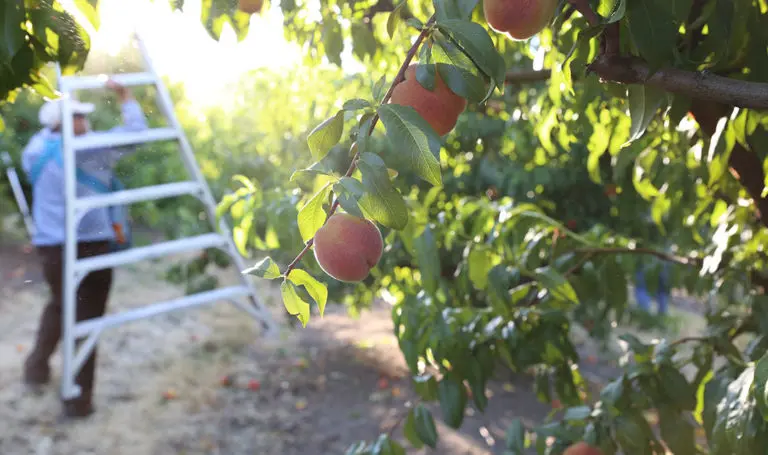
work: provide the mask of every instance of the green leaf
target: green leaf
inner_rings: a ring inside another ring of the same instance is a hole
[[[469,21],[456,19],[437,20],[437,27],[458,45],[461,50],[473,61],[478,68],[490,78],[494,80],[496,86],[502,91],[506,73],[506,67],[503,59],[496,49],[486,29],[477,23]]]
[[[712,455],[761,453],[765,447],[768,430],[766,422],[763,417],[757,409],[756,400],[750,392],[754,384],[755,374],[755,366],[749,366],[736,379],[728,385],[726,395],[717,405],[715,419],[710,442]]]
[[[653,68],[658,68],[665,64],[673,64],[674,52],[674,46],[665,46],[660,43],[672,43],[676,41],[679,25],[670,6],[671,2],[667,0],[644,0],[642,1],[631,1],[626,7],[626,14],[629,31],[632,41],[640,53],[640,56],[650,63]]]
[[[435,14],[438,21],[452,19],[461,19],[465,20],[469,19],[472,12],[479,0],[433,0],[433,5],[435,9]]]
[[[442,179],[440,165],[438,159],[441,146],[439,137],[432,127],[411,107],[393,104],[381,105],[378,111],[381,119],[386,129],[387,136],[395,152],[398,170],[415,172],[421,178],[434,185],[442,185]]]
[[[452,64],[440,63],[435,64],[440,77],[451,90],[456,94],[469,100],[469,101],[478,103],[484,100],[487,91],[485,83],[482,78],[474,74],[470,71]]]
[[[417,449],[421,449],[424,444],[420,438],[416,428],[416,422],[415,409],[411,409],[408,413],[404,425],[403,430],[404,436],[410,443],[413,447]]]
[[[319,160],[323,158],[328,153],[331,148],[339,142],[343,133],[344,119],[344,110],[339,110],[335,115],[324,121],[311,131],[307,139],[310,150],[314,159]]]
[[[6,1],[1,7],[0,13],[2,13],[0,25],[2,28],[2,35],[3,46],[0,50],[0,63],[4,60],[10,61],[25,44],[25,33],[21,26],[25,19],[25,15],[24,2],[14,1]],[[5,85],[3,82],[0,86]]]
[[[350,32],[352,39],[353,49],[353,53],[360,61],[365,61],[367,57],[373,57],[379,47],[379,44],[371,29],[365,24],[361,22],[355,21],[350,25]]]
[[[400,230],[408,224],[408,210],[402,196],[392,184],[385,164],[379,156],[367,152],[360,155],[358,166],[362,175],[362,183],[366,191],[359,201],[362,209],[369,214],[370,218],[391,229]]]
[[[438,392],[437,394],[438,385],[437,381],[432,374],[425,374],[413,377],[414,388],[417,394],[425,401],[435,401],[438,397]]]
[[[313,238],[315,234],[324,224],[327,218],[327,214],[323,206],[328,199],[331,189],[330,181],[324,185],[299,211],[297,217],[298,225],[303,241],[306,242]]]
[[[370,102],[364,99],[357,98],[346,101],[343,105],[343,110],[350,111],[354,111],[371,107]]]
[[[344,44],[341,26],[335,17],[331,15],[324,15],[321,23],[322,25],[322,40],[325,50],[325,55],[331,63],[342,66],[341,55],[344,49]]]
[[[372,98],[378,102],[381,101],[385,93],[386,84],[387,80],[386,75],[378,79],[374,84],[372,88]]]
[[[274,279],[282,276],[278,266],[269,256],[267,256],[250,268],[247,269],[242,272],[244,274],[255,275],[261,278],[270,279]]]
[[[765,420],[768,420],[768,352],[759,359],[755,365],[754,382],[755,387],[754,392],[757,407]]]
[[[467,402],[467,392],[462,382],[451,373],[447,373],[438,384],[438,393],[443,419],[450,427],[457,429],[460,427],[464,417],[464,413]]]
[[[578,303],[578,298],[574,289],[565,277],[552,267],[542,267],[534,271],[533,277],[537,282],[548,290],[555,298],[573,303]]]
[[[628,145],[641,137],[642,137],[658,110],[667,99],[665,92],[656,88],[644,85],[630,85],[628,89],[628,98],[631,121],[630,137],[624,146]]]
[[[477,289],[482,290],[486,288],[490,271],[496,264],[494,262],[494,256],[491,250],[486,245],[481,245],[473,244],[467,258],[469,276],[470,280]]]
[[[91,24],[95,30],[98,30],[100,26],[99,5],[99,0],[75,0],[75,4],[80,11],[84,14],[86,18]]]
[[[333,185],[333,190],[337,197],[340,205],[346,212],[361,218],[365,218],[358,204],[360,199],[365,194],[365,188],[361,182],[351,177],[347,177],[345,176]]]
[[[287,280],[284,280],[281,285],[281,293],[284,305],[289,314],[296,316],[305,328],[310,316],[310,304],[301,299],[301,298],[297,292],[297,288],[295,284]]]
[[[622,376],[607,384],[600,392],[600,399],[604,405],[615,408],[624,395],[626,390],[625,383],[625,377]]]
[[[298,286],[303,286],[318,306],[319,314],[323,317],[328,295],[328,291],[325,285],[320,282],[307,272],[301,269],[292,269],[288,276],[289,280]]]
[[[416,433],[421,441],[428,446],[434,449],[437,444],[437,432],[433,416],[429,410],[421,404],[419,404],[413,409],[414,417],[414,421]]]
[[[696,447],[694,425],[690,414],[680,414],[666,407],[660,407],[659,412],[659,424],[661,435],[666,444],[675,455],[697,455],[700,453]]]
[[[416,258],[421,276],[421,282],[424,289],[430,294],[434,295],[437,289],[440,278],[441,269],[439,252],[435,237],[429,225],[426,225],[420,235],[413,239],[413,244],[416,251]]]
[[[511,452],[511,455],[524,455],[525,449],[525,429],[520,418],[515,418],[508,428],[506,434],[506,442],[505,440],[506,449]]]
[[[693,411],[697,405],[696,395],[696,391],[688,382],[684,375],[674,367],[670,365],[661,365],[659,368],[659,378],[661,386],[669,399],[669,403],[673,403],[678,406],[681,410]]]
[[[631,411],[621,415],[615,419],[615,439],[626,454],[649,455],[653,454],[651,447],[651,440],[653,436],[649,426],[642,413],[635,411]]]
[[[423,87],[430,91],[434,91],[436,83],[436,69],[434,64],[416,64],[415,76],[418,83]],[[427,62],[430,60],[429,56],[430,54],[429,47],[425,47],[422,49],[427,49],[424,61]]]
[[[399,23],[402,18],[402,8],[408,3],[404,0],[398,4],[390,14],[387,20],[386,26],[389,37],[393,38]]]
[[[406,455],[404,448],[398,443],[394,441],[386,434],[382,434],[378,439],[374,445],[372,451],[373,455]]]
[[[609,128],[601,123],[596,123],[592,125],[594,127],[588,143],[589,155],[587,161],[587,169],[590,177],[595,183],[602,184],[600,164],[602,156],[608,151],[611,137]]]
[[[567,421],[582,421],[589,417],[592,412],[590,406],[579,406],[575,407],[571,407],[566,409],[564,414],[563,419]]]
[[[608,13],[608,17],[604,21],[605,24],[609,24],[620,21],[625,16],[626,10],[626,0],[601,0],[600,5],[604,9],[598,9],[598,13],[604,16]]]

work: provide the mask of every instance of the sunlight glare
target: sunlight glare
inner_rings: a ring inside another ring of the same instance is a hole
[[[301,62],[300,47],[284,40],[282,18],[279,3],[273,1],[271,10],[266,10],[260,15],[252,15],[248,36],[243,42],[238,43],[234,32],[228,24],[224,27],[219,43],[210,37],[200,21],[201,0],[186,0],[183,12],[172,10],[167,1],[134,0],[130,2],[118,0],[101,0],[101,25],[97,33],[87,24],[86,29],[92,33],[92,47],[95,52],[103,52],[114,57],[129,40],[135,27],[139,30],[158,73],[183,84],[190,104],[197,107],[219,104],[227,85],[234,82],[246,72],[259,68],[288,68]],[[75,13],[73,0],[61,2],[70,11]]]

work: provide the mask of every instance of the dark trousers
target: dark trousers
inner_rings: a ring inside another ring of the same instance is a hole
[[[49,375],[48,361],[56,349],[61,337],[62,327],[63,281],[63,246],[38,246],[38,253],[40,257],[45,278],[49,286],[51,294],[50,300],[42,312],[35,346],[26,363],[26,376],[32,382],[47,382]],[[113,277],[112,268],[90,272],[81,282],[77,291],[76,306],[76,320],[81,321],[102,316],[105,312]],[[79,400],[90,402],[93,392],[96,358],[95,348],[79,372],[75,381],[82,389],[82,394]],[[111,249],[108,242],[84,242],[77,245],[79,259],[108,253]]]

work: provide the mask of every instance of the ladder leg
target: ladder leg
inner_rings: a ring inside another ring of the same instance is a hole
[[[62,333],[62,368],[61,391],[62,398],[69,399],[78,397],[81,393],[80,389],[75,383],[74,361],[75,347],[74,327],[76,322],[76,298],[77,282],[74,271],[77,258],[77,232],[75,208],[76,189],[75,174],[75,156],[72,148],[73,128],[69,92],[65,91],[62,95],[63,101],[61,105],[62,113],[62,124],[65,204],[65,230],[63,276]],[[61,81],[61,70],[57,64],[57,75]]]

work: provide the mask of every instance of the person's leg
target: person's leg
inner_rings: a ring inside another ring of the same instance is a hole
[[[78,322],[103,316],[105,312],[112,281],[112,268],[90,272],[81,282],[77,294],[77,309],[76,318]],[[65,415],[74,416],[87,416],[93,412],[92,399],[94,387],[96,360],[96,347],[86,360],[77,375],[75,383],[81,387],[81,396],[64,402]],[[109,245],[105,242],[83,243],[78,246],[78,256],[87,257],[109,253]]]
[[[646,288],[645,281],[644,271],[641,267],[635,274],[635,295],[637,303],[639,308],[646,312],[650,312],[650,296]]]
[[[47,383],[50,379],[49,359],[56,349],[61,335],[62,270],[62,247],[58,246],[38,247],[38,253],[40,257],[44,278],[48,284],[51,296],[48,303],[43,310],[40,319],[35,345],[32,351],[25,361],[24,370],[24,381],[31,385],[42,385]]]

